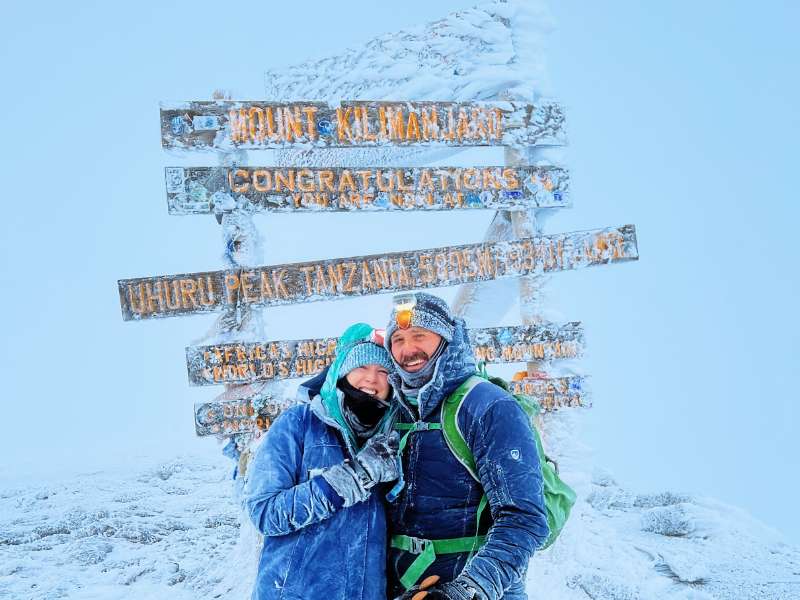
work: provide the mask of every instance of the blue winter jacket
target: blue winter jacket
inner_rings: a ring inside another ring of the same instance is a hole
[[[381,490],[376,489],[367,501],[342,509],[343,501],[319,473],[353,456],[354,449],[340,422],[330,416],[318,393],[327,373],[323,373],[301,387],[301,393],[311,397],[311,401],[288,409],[272,424],[248,468],[248,479],[244,492],[244,504],[253,524],[265,535],[252,600],[384,600],[386,596],[386,519]]]
[[[535,441],[526,415],[511,395],[489,382],[479,383],[465,399],[458,414],[457,422],[475,458],[481,482],[475,481],[448,448],[440,429],[411,433],[403,456],[404,488],[398,499],[389,506],[390,532],[431,540],[472,536],[476,533],[477,508],[484,490],[489,500],[490,515],[483,514],[480,533],[488,533],[487,541],[468,563],[468,553],[439,555],[423,576],[438,574],[446,583],[464,573],[481,587],[489,599],[525,599],[525,573],[530,557],[548,536],[540,466]],[[441,402],[475,371],[475,364],[463,320],[456,319],[455,335],[440,358],[431,380],[419,391],[417,408],[402,400],[399,421],[414,422],[420,414],[422,421],[439,423]],[[398,596],[403,589],[399,579],[417,555],[390,547],[388,573],[391,598]],[[394,389],[400,389],[398,375],[392,375]]]

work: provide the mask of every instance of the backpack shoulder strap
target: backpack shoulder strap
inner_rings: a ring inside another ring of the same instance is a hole
[[[480,482],[474,457],[458,425],[458,416],[464,400],[476,385],[488,381],[477,375],[472,375],[466,380],[442,403],[441,416],[442,431],[446,442],[451,452],[476,481]]]

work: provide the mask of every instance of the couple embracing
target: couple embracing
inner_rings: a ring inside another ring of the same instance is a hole
[[[525,573],[530,558],[548,537],[539,456],[528,418],[509,392],[475,376],[476,366],[463,319],[453,317],[445,301],[425,292],[398,298],[384,335],[363,323],[351,326],[341,337],[331,367],[299,388],[304,401],[287,411],[270,427],[248,470],[243,502],[253,523],[264,536],[253,600],[435,600],[525,600]],[[445,406],[457,397],[454,418],[443,418]],[[451,442],[456,435],[466,443],[462,449]],[[443,427],[459,430],[445,437]]]

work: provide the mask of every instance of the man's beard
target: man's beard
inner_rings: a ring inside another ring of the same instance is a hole
[[[416,352],[410,356],[405,358],[400,365],[404,370],[408,370],[406,368],[408,364],[420,359],[424,361],[418,371],[423,370],[427,366],[427,362],[430,360],[430,356],[425,352],[420,350]],[[412,372],[411,370],[406,372]]]
[[[402,387],[404,392],[410,392],[421,388],[428,383],[433,375],[437,363],[447,346],[447,341],[443,337],[435,352],[429,357],[424,351],[419,351],[410,357],[403,359],[403,363],[396,362],[398,366],[397,370],[403,383]],[[407,371],[403,368],[404,364],[418,356],[427,358],[427,362],[419,370],[412,372]]]

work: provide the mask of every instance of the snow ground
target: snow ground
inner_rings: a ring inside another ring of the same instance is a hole
[[[240,526],[238,509],[233,498],[232,463],[222,456],[217,459],[184,457],[131,472],[123,470],[87,474],[56,483],[7,485],[0,490],[0,599],[37,600],[64,598],[90,600],[221,598],[225,600],[247,599],[259,542],[251,526]],[[561,413],[550,418],[546,444],[561,451],[557,456],[564,478],[576,487],[580,496],[572,517],[557,544],[535,557],[528,576],[530,600],[611,600],[800,599],[800,550],[781,541],[780,535],[737,509],[709,499],[688,497],[671,491],[643,494],[624,489],[607,472],[590,468],[590,451],[576,443],[573,432],[584,415]]]

